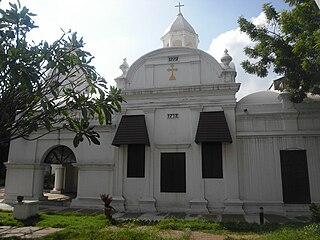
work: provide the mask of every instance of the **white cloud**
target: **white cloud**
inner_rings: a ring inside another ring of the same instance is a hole
[[[252,20],[249,20],[254,24],[260,26],[266,25],[266,14],[265,16],[264,12],[261,12],[258,17],[254,17],[250,19]]]
[[[272,72],[269,73],[268,77],[264,78],[260,78],[255,75],[251,75],[245,72],[239,64],[247,58],[242,49],[246,46],[254,44],[247,35],[241,32],[239,26],[237,29],[233,29],[227,32],[220,34],[217,38],[213,39],[209,48],[208,53],[215,57],[220,63],[220,59],[223,55],[224,49],[228,49],[229,53],[232,57],[236,67],[237,73],[236,81],[242,83],[239,91],[237,94],[237,98],[240,99],[245,96],[251,93],[259,91],[267,90],[271,84],[273,80],[277,78],[276,74]],[[265,17],[262,12],[258,17],[251,19],[252,22],[260,25],[265,24]]]

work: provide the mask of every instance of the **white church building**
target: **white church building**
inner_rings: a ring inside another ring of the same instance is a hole
[[[123,74],[116,79],[117,87],[121,89],[126,102],[122,106],[122,112],[114,116],[111,126],[101,126],[95,123],[101,137],[99,146],[83,143],[74,149],[72,142],[74,134],[66,131],[61,131],[30,142],[20,139],[11,142],[6,179],[5,202],[13,202],[19,194],[28,199],[44,199],[43,190],[45,169],[51,166],[55,173],[55,181],[52,193],[75,192],[76,196],[71,203],[71,207],[101,207],[100,193],[110,193],[113,197],[112,205],[119,211],[167,211],[175,212],[179,211],[201,213],[207,212],[240,214],[258,212],[260,207],[264,207],[265,212],[272,212],[281,214],[296,213],[306,213],[311,202],[320,203],[320,99],[313,96],[307,98],[303,103],[297,104],[291,103],[287,92],[264,91],[251,94],[237,102],[235,96],[241,85],[236,82],[236,69],[227,50],[219,61],[198,48],[199,39],[197,33],[180,12],[162,37],[163,47],[142,56],[129,67],[125,60],[120,67]]]

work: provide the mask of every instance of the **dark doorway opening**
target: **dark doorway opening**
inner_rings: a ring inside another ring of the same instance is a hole
[[[280,150],[281,168],[282,179],[283,195],[283,200],[285,204],[308,204],[311,202],[309,181],[307,161],[306,150]]]
[[[71,149],[65,146],[59,146],[52,149],[47,155],[43,163],[47,163],[48,165],[45,170],[44,181],[44,196],[50,201],[54,201],[63,203],[65,202],[69,202],[76,197],[77,193],[78,173],[78,169],[72,165],[77,162],[75,156]]]
[[[182,193],[186,192],[186,168],[185,153],[161,153],[161,182],[160,191],[163,192],[169,192]]]

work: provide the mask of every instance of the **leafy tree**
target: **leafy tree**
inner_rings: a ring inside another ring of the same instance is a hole
[[[279,13],[270,3],[263,4],[263,8],[267,21],[266,26],[259,26],[255,25],[243,17],[238,18],[240,30],[248,35],[255,44],[254,46],[247,46],[244,50],[245,54],[250,58],[255,59],[253,63],[248,60],[241,63],[245,71],[251,74],[255,74],[260,77],[264,77],[268,75],[269,68],[272,66],[275,73],[282,75],[287,79],[286,88],[291,92],[291,100],[294,102],[301,102],[306,97],[306,93],[320,94],[320,16],[320,12],[314,0],[283,0],[292,7]]]
[[[37,28],[32,18],[36,15],[31,13],[28,8],[22,7],[18,1],[17,4],[10,3],[9,9],[5,10],[0,9],[0,144],[6,144],[12,140],[19,138],[33,140],[51,132],[63,129],[69,130],[75,133],[73,143],[75,147],[86,138],[90,143],[99,144],[99,135],[90,124],[95,117],[100,124],[108,124],[111,120],[112,113],[120,111],[122,99],[120,90],[113,87],[108,90],[106,81],[99,75],[91,64],[93,58],[89,52],[83,50],[84,43],[82,38],[78,39],[76,33],[63,32],[62,36],[51,44],[46,41],[41,41],[40,43],[28,42],[27,35],[31,30]]]

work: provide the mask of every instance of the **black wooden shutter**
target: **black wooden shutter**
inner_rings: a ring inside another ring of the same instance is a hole
[[[129,146],[128,144],[128,149],[127,168],[127,177],[131,177],[142,178],[145,176],[145,145],[141,144],[130,144]]]
[[[222,143],[220,142],[203,142],[202,144],[201,142],[202,152],[202,178],[223,178],[223,172],[222,151]]]

